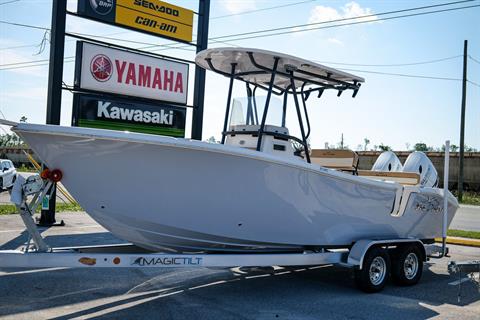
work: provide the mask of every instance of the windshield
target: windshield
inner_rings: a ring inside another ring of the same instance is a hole
[[[238,97],[233,99],[233,101],[230,116],[230,126],[241,125],[260,125],[262,118],[266,100],[266,96],[258,96],[256,97]],[[267,125],[282,126],[282,121],[283,105],[282,100],[274,96],[271,96],[266,122]]]

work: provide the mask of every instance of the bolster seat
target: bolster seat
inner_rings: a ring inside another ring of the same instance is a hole
[[[311,162],[327,168],[345,171],[350,171],[355,173],[357,171],[358,163],[358,157],[357,153],[351,150],[335,149],[312,149],[310,156]]]

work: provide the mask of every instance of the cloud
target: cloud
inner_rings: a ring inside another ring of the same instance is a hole
[[[328,38],[327,41],[334,44],[342,46],[344,46],[344,44],[341,40],[334,38]]]
[[[11,65],[13,64],[28,62],[29,61],[40,60],[45,59],[41,56],[35,56],[22,54],[17,51],[11,50],[4,50],[0,55],[0,65],[10,65],[12,66],[5,66],[6,69],[10,67],[15,69],[11,69],[5,70],[0,72],[8,72],[15,73],[32,76],[45,76],[45,71],[48,66],[44,65],[26,68],[15,68],[17,67],[30,66],[29,64]]]
[[[5,90],[5,92],[2,92],[2,98],[5,99],[11,99],[15,100],[19,99],[26,100],[33,100],[43,102],[45,102],[47,97],[47,87],[45,86],[39,86],[35,87],[29,87],[28,90],[23,89],[11,90]]]
[[[232,14],[236,14],[241,13],[247,11],[254,10],[257,8],[256,4],[256,0],[227,0],[221,2],[223,6],[228,12]]]
[[[353,18],[368,15],[372,15],[371,17],[361,18],[355,21],[374,21],[379,18],[374,14],[370,8],[363,8],[356,2],[353,1],[348,3],[343,6],[338,10],[332,7],[320,6],[315,6],[311,13],[309,18],[308,23],[316,23],[330,21],[335,20]]]

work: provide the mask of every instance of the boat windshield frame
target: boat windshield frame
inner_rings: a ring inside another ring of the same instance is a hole
[[[242,133],[258,135],[256,150],[260,152],[263,135],[274,135],[282,138],[294,140],[302,145],[305,151],[304,154],[308,163],[310,163],[309,149],[307,140],[311,132],[310,123],[306,105],[306,101],[312,93],[316,92],[319,99],[326,89],[337,90],[338,98],[345,90],[353,90],[352,97],[356,96],[360,88],[361,84],[356,78],[351,81],[335,79],[330,72],[325,76],[302,70],[294,66],[288,67],[283,71],[279,70],[278,67],[281,56],[272,55],[273,63],[273,67],[269,67],[259,64],[254,57],[255,52],[251,51],[246,51],[250,62],[257,70],[253,71],[237,72],[237,62],[230,62],[230,73],[221,70],[215,67],[210,57],[205,57],[204,59],[210,70],[220,74],[230,79],[224,123],[222,134],[221,144],[225,144],[226,137],[230,134],[238,134],[238,132],[227,130],[231,106],[233,86],[234,80],[239,80],[246,83],[248,99],[252,98],[254,102],[253,105],[256,111],[255,93],[258,88],[267,91],[267,93],[259,130],[257,131],[242,131]],[[290,93],[293,97],[301,134],[301,139],[291,135],[265,132],[266,122],[271,96],[272,94],[284,97],[282,115],[282,126],[285,126],[288,96]],[[270,79],[267,87],[263,84],[242,78],[247,75],[270,75]],[[290,83],[284,88],[275,84],[275,78],[278,76],[288,78]],[[300,100],[304,111],[307,129],[305,132],[300,105]],[[253,90],[249,87],[253,84]],[[258,119],[258,114],[254,116]]]

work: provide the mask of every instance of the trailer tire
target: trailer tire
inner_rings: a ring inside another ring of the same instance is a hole
[[[355,269],[355,281],[359,289],[368,293],[373,293],[381,291],[385,286],[389,278],[391,265],[390,258],[387,250],[380,247],[372,247],[367,252],[364,257],[361,269]]]
[[[400,286],[409,286],[414,285],[418,283],[422,275],[423,271],[423,256],[418,246],[413,244],[409,244],[411,245],[402,246],[396,249],[396,252],[393,260],[392,273],[392,279],[394,283]]]

